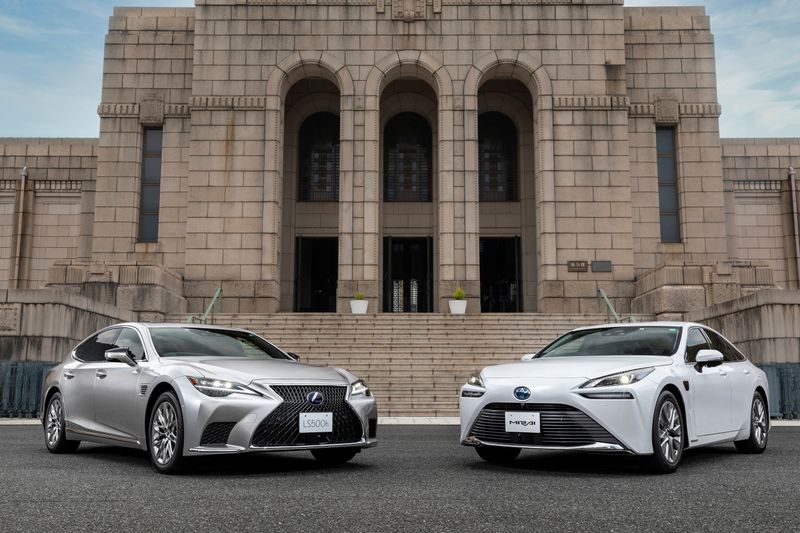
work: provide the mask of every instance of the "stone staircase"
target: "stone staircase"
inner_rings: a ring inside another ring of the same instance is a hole
[[[279,314],[216,314],[214,324],[242,328],[258,333],[285,350],[299,354],[302,361],[313,364],[343,367],[366,380],[379,402],[380,415],[396,417],[415,416],[454,416],[458,414],[458,390],[471,373],[487,365],[517,361],[523,354],[534,352],[567,331],[580,326],[607,322],[606,315],[512,314],[489,314],[456,316],[444,314],[378,314],[368,315],[283,313]],[[171,322],[184,322],[188,315],[171,315],[166,318]]]

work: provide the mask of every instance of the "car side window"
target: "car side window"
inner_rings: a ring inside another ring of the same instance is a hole
[[[105,360],[105,352],[110,349],[116,347],[115,341],[120,333],[120,328],[112,328],[114,329],[105,330],[88,339],[76,348],[75,356],[80,360],[86,362],[99,362]]]
[[[145,352],[139,335],[137,331],[131,328],[124,328],[115,342],[115,346],[122,348],[128,348],[133,355],[135,360],[141,360],[145,359]]]
[[[707,339],[699,328],[690,328],[687,338],[686,357],[686,361],[690,363],[695,363],[698,352],[705,349],[710,349]]]
[[[745,360],[744,356],[740,354],[736,348],[734,347],[718,334],[716,332],[709,330],[705,330],[705,333],[711,342],[713,348],[719,351],[723,354],[725,362],[736,362]]]

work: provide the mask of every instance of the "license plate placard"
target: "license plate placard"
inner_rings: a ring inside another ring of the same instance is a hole
[[[513,433],[533,433],[537,434],[541,432],[540,413],[536,412],[507,412],[505,414],[505,426],[506,432]]]
[[[333,431],[333,424],[332,413],[329,412],[325,413],[299,413],[299,433],[329,433]]]

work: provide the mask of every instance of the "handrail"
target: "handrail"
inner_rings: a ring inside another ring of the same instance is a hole
[[[213,297],[202,316],[198,319],[200,324],[206,324],[208,320],[209,314],[211,317],[211,323],[214,324],[214,309],[221,299],[223,292],[222,287],[218,287],[215,292]],[[193,315],[191,315],[187,318],[186,323],[194,323],[196,317]]]
[[[603,288],[597,288],[597,296],[601,301],[605,303],[606,307],[606,312],[607,318],[612,314],[615,322],[618,323],[622,322],[622,321],[619,315],[616,311],[613,305],[609,299],[606,293]]]

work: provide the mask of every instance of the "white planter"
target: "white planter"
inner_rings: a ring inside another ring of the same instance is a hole
[[[467,300],[449,300],[448,303],[449,303],[450,313],[456,315],[461,315],[465,314],[467,305]]]
[[[369,302],[366,300],[350,300],[350,306],[352,314],[366,314],[368,309]]]

